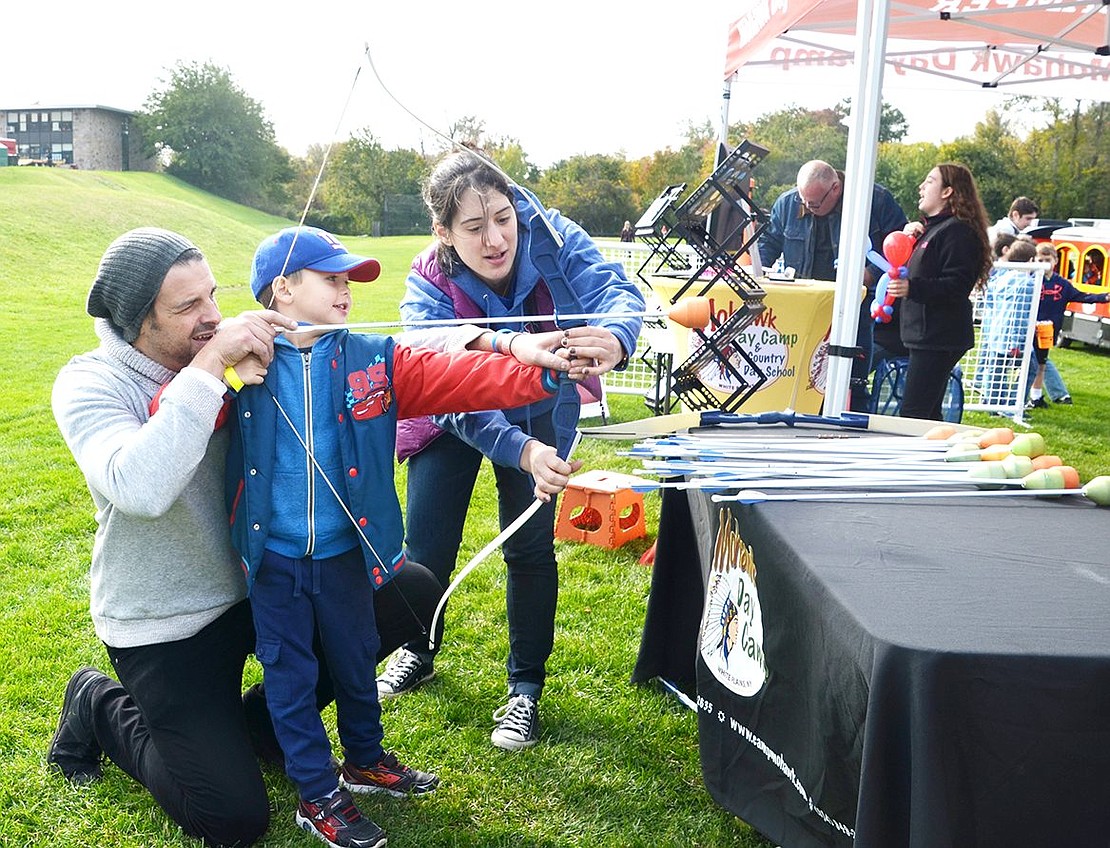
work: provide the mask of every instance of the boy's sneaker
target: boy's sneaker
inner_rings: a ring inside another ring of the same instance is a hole
[[[1047,408],[1048,405],[1042,396],[1028,401],[1025,407],[1026,410],[1039,409]]]
[[[387,838],[383,830],[358,810],[350,793],[342,789],[325,802],[300,801],[295,818],[298,827],[334,848],[378,848],[387,844]]]
[[[417,654],[402,647],[390,659],[383,674],[377,678],[377,687],[379,700],[385,700],[409,692],[424,682],[433,678],[435,673],[432,661],[426,661]]]
[[[46,759],[49,765],[60,772],[66,779],[76,784],[84,784],[102,777],[102,750],[95,736],[93,726],[93,702],[94,688],[99,682],[110,679],[96,668],[85,666],[73,673],[65,688],[59,722],[49,747]]]
[[[538,707],[537,700],[531,696],[523,694],[510,696],[509,702],[494,712],[493,719],[497,726],[492,733],[491,741],[494,746],[506,750],[515,751],[530,747],[538,741],[539,728]]]
[[[381,760],[375,764],[364,768],[345,761],[340,772],[340,784],[352,792],[365,793],[386,793],[396,797],[427,794],[435,790],[440,782],[437,775],[418,771],[400,763],[394,753],[386,752]]]

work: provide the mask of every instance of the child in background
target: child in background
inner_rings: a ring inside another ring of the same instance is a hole
[[[1102,303],[1110,301],[1110,293],[1095,294],[1081,291],[1056,272],[1058,256],[1055,246],[1048,242],[1040,242],[1036,248],[1036,261],[1050,264],[1052,268],[1044,274],[1037,317],[1037,321],[1053,321],[1053,340],[1059,336],[1066,307],[1069,302]],[[1027,409],[1044,408],[1048,405],[1044,398],[1046,382],[1049,396],[1053,402],[1067,405],[1072,403],[1072,398],[1055,365],[1049,358],[1049,348],[1035,345],[1034,350],[1037,366],[1036,375],[1032,383]]]
[[[372,591],[382,589],[404,565],[402,516],[394,481],[395,432],[398,418],[527,405],[555,392],[554,374],[504,356],[464,350],[448,353],[400,345],[387,335],[355,335],[342,330],[288,333],[275,339],[275,355],[262,385],[239,387],[228,458],[227,489],[233,540],[246,573],[268,703],[289,776],[299,791],[297,825],[332,846],[375,848],[386,843],[384,831],[359,812],[349,792],[382,792],[397,796],[427,794],[438,787],[438,776],[410,768],[385,751],[374,667],[379,646]],[[303,324],[345,324],[352,304],[349,280],[370,282],[380,274],[379,261],[350,254],[332,234],[310,227],[292,227],[265,239],[254,254],[251,291],[259,302]],[[312,649],[317,632],[334,686],[338,731],[346,755],[338,776],[330,763],[331,745],[315,704],[314,689],[320,670]],[[510,353],[513,346],[533,349],[537,339],[473,329],[471,341]],[[555,347],[562,333],[549,333],[545,343]]]

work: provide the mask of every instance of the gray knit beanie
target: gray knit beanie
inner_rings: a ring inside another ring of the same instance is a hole
[[[131,230],[119,237],[109,245],[100,262],[97,275],[90,290],[87,303],[87,313],[94,317],[106,318],[129,344],[138,337],[144,319],[155,301],[169,268],[187,251],[198,249],[188,239],[170,231],[149,227]]]

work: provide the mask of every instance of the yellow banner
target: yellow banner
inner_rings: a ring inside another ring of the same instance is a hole
[[[798,280],[791,283],[760,282],[765,292],[764,309],[745,329],[735,343],[763,373],[767,380],[739,410],[746,412],[776,411],[788,408],[807,413],[820,413],[824,397],[827,371],[827,348],[831,327],[835,282]],[[719,326],[744,303],[726,284],[717,283],[705,294],[711,301],[712,327]],[[698,378],[723,402],[742,385],[720,362],[702,368]],[[701,340],[694,332],[670,322],[676,341],[675,367],[679,365],[700,347]],[[652,277],[649,283],[666,303],[675,295],[683,281],[662,277]],[[740,373],[747,386],[755,383],[759,377],[743,357],[734,353],[728,360],[730,366]]]

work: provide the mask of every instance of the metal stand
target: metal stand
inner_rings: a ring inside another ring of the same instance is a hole
[[[673,390],[686,405],[695,410],[714,409],[736,410],[768,380],[761,368],[734,342],[763,309],[764,290],[740,264],[740,257],[751,249],[768,224],[769,215],[757,207],[750,198],[751,172],[769,151],[746,140],[724,158],[711,175],[677,207],[673,206],[685,184],[666,187],[637,223],[636,235],[654,248],[638,275],[650,285],[643,271],[650,267],[649,274],[685,276],[686,281],[669,301],[673,304],[687,295],[705,296],[718,282],[730,287],[742,304],[728,319],[708,332],[694,329],[700,343],[692,355],[668,376],[667,395]],[[722,403],[701,378],[702,370],[713,366],[738,387]],[[679,246],[686,243],[700,260],[697,268],[691,269]],[[655,405],[670,409],[669,400]],[[739,368],[746,364],[747,377]]]

